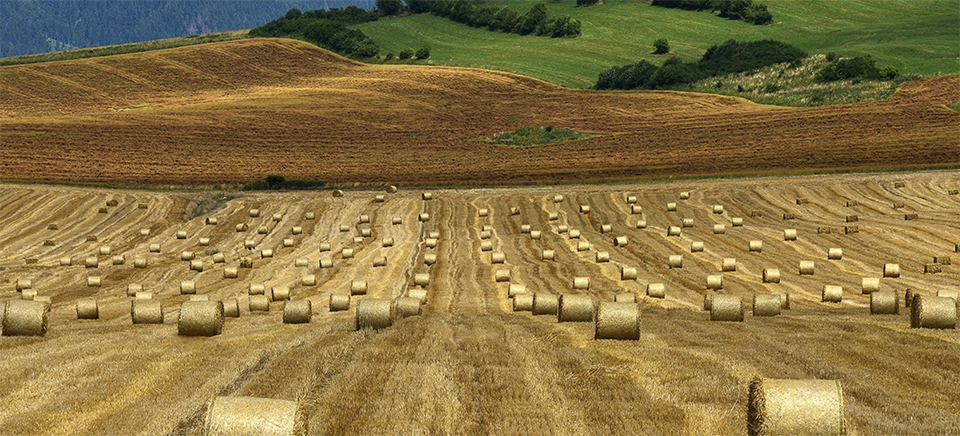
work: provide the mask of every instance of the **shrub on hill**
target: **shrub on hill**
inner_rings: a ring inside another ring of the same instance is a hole
[[[818,79],[822,82],[827,82],[858,78],[868,80],[888,80],[896,78],[899,75],[896,69],[888,66],[880,69],[876,66],[876,62],[870,55],[860,57],[835,59],[822,69],[818,75]]]
[[[344,9],[318,10],[305,12],[301,14],[299,10],[291,9],[285,16],[250,31],[250,37],[288,37],[302,39],[346,56],[360,58],[367,58],[376,56],[380,53],[377,44],[360,30],[347,28],[348,26],[371,21],[376,21],[379,17],[376,12],[366,11],[353,5]]]
[[[755,3],[751,0],[653,0],[650,5],[654,6],[695,11],[709,11],[714,12],[721,17],[736,20],[741,20],[758,25],[772,23],[772,17],[765,4],[759,3]]]
[[[416,58],[421,60],[428,59],[430,56],[430,51],[429,47],[425,46],[424,46],[417,50],[415,54]]]
[[[481,0],[407,0],[407,6],[413,13],[430,13],[460,23],[473,27],[485,27],[492,31],[499,31],[524,35],[535,35],[555,37],[576,36],[581,35],[581,24],[579,20],[567,16],[549,20],[547,5],[541,2],[536,4],[525,14],[520,14],[508,5],[495,10]]]

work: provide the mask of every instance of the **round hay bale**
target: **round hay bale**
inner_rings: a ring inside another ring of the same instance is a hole
[[[574,290],[590,290],[590,277],[580,277],[574,277],[572,286]]]
[[[226,279],[234,279],[238,278],[238,268],[236,267],[225,267],[223,270],[223,278]]]
[[[667,236],[681,236],[682,231],[680,226],[668,226]]]
[[[681,227],[684,228],[690,228],[694,227],[694,220],[691,218],[686,218],[682,219]]]
[[[361,224],[370,223],[370,216],[366,214],[361,214],[359,217],[358,223]]]
[[[488,240],[483,240],[485,241],[481,241],[480,247],[482,252],[492,251],[493,250],[493,246],[492,242]]]
[[[395,243],[395,239],[392,237],[386,237],[388,238],[383,238],[382,243],[382,247],[386,248],[391,247],[393,247]],[[430,239],[432,238],[427,238],[427,246],[431,248],[430,245]],[[434,247],[436,245],[436,241],[434,238],[433,243]]]
[[[244,232],[248,231],[249,227],[247,223],[240,223],[235,226],[235,231],[238,233]]]
[[[579,239],[581,235],[581,233],[579,229],[568,229],[567,234],[568,232],[568,238],[571,239]]]
[[[670,212],[676,212],[677,210],[677,203],[673,202],[669,202],[671,203],[667,203],[666,208],[667,211]]]
[[[373,201],[376,203],[381,203],[385,202],[385,195],[381,194],[376,194]]]
[[[822,291],[822,295],[821,302],[839,303],[842,301],[843,289],[841,286],[835,285],[824,285]]]
[[[218,252],[213,255],[212,260],[215,263],[225,263],[226,259],[224,254],[220,252]]]
[[[579,209],[580,213],[585,214],[589,214],[591,210],[591,209],[590,205],[579,205]]]
[[[182,251],[180,257],[182,262],[183,261],[191,261],[195,259],[195,253],[191,251]]]
[[[684,192],[680,192],[679,197],[682,200],[686,200],[690,198],[690,192],[688,191],[682,191]]]
[[[282,245],[284,247],[293,247],[294,245],[294,239],[290,238],[285,238],[284,240],[283,238]]]
[[[161,250],[161,244],[157,243],[154,243],[149,245],[149,252],[154,253],[159,253]]]
[[[513,309],[515,312],[522,311],[532,312],[534,298],[534,294],[530,293],[522,293],[514,296],[513,299]]]
[[[130,283],[127,285],[127,289],[126,293],[128,297],[133,297],[138,293],[143,291],[143,289],[142,284],[138,283]]]
[[[59,260],[59,265],[62,266],[71,266],[72,264],[72,259],[69,257],[61,257]]]
[[[207,217],[205,220],[205,225],[217,225],[218,223],[218,218],[214,217]]]
[[[33,288],[32,281],[31,279],[17,279],[16,284],[16,291],[20,292],[24,290],[31,289]]]
[[[336,189],[331,192],[331,193],[333,197],[338,198],[343,197],[344,193],[345,192],[339,189]]]
[[[721,272],[735,272],[737,269],[737,263],[735,258],[722,258],[721,267]]]
[[[859,220],[858,215],[847,215],[845,218],[845,222],[858,222]]]
[[[110,256],[112,251],[111,247],[109,246],[102,246],[98,248],[99,254],[99,255],[104,256]]]
[[[495,282],[509,282],[511,277],[511,272],[507,269],[500,269],[495,271]]]
[[[2,319],[2,332],[3,336],[44,336],[48,328],[48,319],[50,310],[49,305],[39,301],[25,300],[8,300],[5,305],[4,313]]]
[[[762,278],[764,283],[780,283],[781,276],[779,269],[773,268],[763,268]]]
[[[637,203],[637,197],[634,195],[630,195],[626,196],[626,203],[629,204],[633,204]]]
[[[492,238],[492,231],[486,230],[482,230],[479,235],[481,240],[487,240],[491,238]]]
[[[620,303],[637,303],[637,297],[635,293],[631,292],[626,292],[624,293],[619,293],[615,295],[614,301]]]
[[[753,297],[753,316],[777,316],[781,314],[783,304],[780,294],[755,294]]]
[[[96,242],[98,239],[97,235],[87,235],[86,237],[86,241],[89,242]]]
[[[555,195],[553,198],[554,203],[560,203],[564,201],[564,196],[562,195]]]
[[[414,277],[414,285],[420,287],[425,288],[429,285],[430,279],[430,273],[416,273]]]
[[[323,269],[329,268],[333,268],[333,263],[332,259],[327,258],[323,258],[319,260],[319,267]]]
[[[272,301],[281,301],[290,300],[291,296],[291,292],[289,287],[285,286],[275,286],[271,288],[270,297]]]
[[[481,217],[487,217],[489,214],[489,209],[487,208],[479,208],[478,211],[478,216]]]
[[[620,271],[620,280],[636,280],[638,276],[637,268],[631,267],[621,266]]]
[[[244,242],[244,248],[249,250],[253,250],[256,246],[257,244],[255,240],[251,239],[246,239]]]
[[[331,244],[329,243],[321,243],[320,245],[319,243],[318,251],[321,252],[327,252],[331,251]]]
[[[427,293],[426,289],[420,288],[416,288],[407,290],[407,297],[409,297],[418,300],[422,304],[426,304],[427,300]]]
[[[223,307],[224,317],[228,317],[237,318],[240,316],[239,307],[239,300],[236,298],[228,298],[221,301]]]
[[[523,234],[529,234],[531,230],[531,226],[528,224],[522,224],[520,229],[520,233]]]
[[[95,256],[90,256],[85,258],[84,264],[86,268],[98,268],[99,264],[99,259]]]
[[[421,195],[422,200],[427,201],[434,199],[432,193],[428,192],[423,192]]]
[[[527,289],[526,285],[520,284],[510,284],[508,288],[508,297],[512,298],[519,294],[527,293]]]
[[[722,214],[724,211],[724,206],[722,205],[713,205],[712,208],[714,214]]]
[[[195,281],[191,280],[181,280],[179,285],[180,293],[183,295],[196,294],[197,289]]]
[[[911,308],[911,328],[918,328],[947,329],[955,329],[957,322],[957,305],[956,300],[948,297],[942,297],[930,295],[923,295],[917,294],[914,298]]]
[[[349,259],[354,257],[354,249],[352,248],[343,248],[341,252],[341,255],[343,259]]]
[[[345,224],[341,224],[339,227],[339,231],[342,232],[349,232],[350,230],[350,226]]]
[[[394,185],[389,185],[385,188],[385,192],[392,194],[398,192],[398,188]]]
[[[133,324],[162,324],[164,316],[160,300],[150,299],[146,299],[136,298],[131,301],[131,316]]]
[[[714,294],[712,299],[710,311],[710,317],[711,321],[725,321],[742,322],[744,317],[744,312],[743,308],[742,297],[738,295],[722,294]]]
[[[880,291],[880,278],[868,277],[863,277],[861,283],[862,294],[864,295]]]
[[[595,339],[607,339],[638,340],[640,333],[640,311],[639,307],[636,303],[618,302],[600,302],[597,309],[595,325]]]
[[[752,240],[750,241],[749,242],[748,251],[751,252],[762,252],[762,241],[758,240]]]
[[[563,294],[559,297],[557,309],[558,322],[592,322],[594,313],[594,304],[592,296],[581,294]],[[534,305],[534,311],[537,311],[538,298],[535,294]]]
[[[708,311],[712,310],[712,304],[715,293],[711,292],[707,292],[709,293],[704,294],[703,305],[703,310]]]
[[[257,295],[250,295],[248,303],[248,311],[253,312],[258,311],[269,312],[270,308],[270,298],[266,295],[261,294]]]
[[[195,260],[190,261],[190,270],[199,272],[203,272],[204,269],[204,265],[202,260],[197,259]]]
[[[550,221],[554,221],[559,219],[559,214],[556,212],[550,212],[548,215],[548,220]]]
[[[630,208],[630,213],[635,215],[638,214],[642,214],[643,210],[642,206],[638,205],[631,205]]]
[[[366,280],[354,280],[351,282],[350,293],[352,295],[366,295],[368,289],[368,285]]]
[[[176,234],[176,239],[182,240],[187,238],[187,232],[184,230],[178,230]]]
[[[147,267],[147,259],[143,258],[138,258],[134,260],[134,267],[142,269]]]
[[[495,252],[491,254],[491,263],[494,264],[504,264],[505,262],[505,254],[502,252]]]
[[[718,290],[722,289],[723,285],[723,276],[719,274],[715,275],[708,275],[706,279],[706,288],[712,290]]]
[[[577,244],[577,250],[578,252],[589,251],[591,250],[591,244],[587,241],[579,241]]]
[[[259,226],[257,229],[257,234],[264,235],[268,234],[269,232],[269,228],[265,226]]]
[[[569,229],[569,225],[565,224],[560,224],[559,226],[558,224],[557,230],[558,234],[568,233]]]
[[[302,226],[293,226],[291,229],[291,234],[294,235],[301,235],[303,231],[303,230]]]
[[[665,298],[665,283],[651,283],[647,285],[646,292],[648,297],[661,299]]]
[[[384,256],[378,256],[373,259],[373,267],[385,267],[387,264],[387,258]]]
[[[924,265],[924,273],[927,274],[933,274],[940,273],[942,272],[942,268],[941,264],[937,263],[929,263]]]
[[[349,310],[351,295],[349,294],[330,294],[329,301],[329,311],[333,312],[338,311],[344,311]]]
[[[77,319],[99,319],[99,308],[97,300],[93,297],[88,299],[82,299],[77,301],[76,305]]]
[[[692,241],[690,245],[690,249],[691,253],[699,252],[703,252],[704,250],[704,242],[702,241]]]
[[[250,295],[264,295],[266,289],[264,284],[256,283],[249,284],[248,293]]]
[[[208,404],[202,432],[203,436],[236,436],[247,435],[270,436],[303,436],[307,434],[309,417],[308,413],[294,401],[248,397],[234,397],[216,396]]]
[[[899,264],[888,263],[884,265],[883,270],[883,278],[900,278],[900,269]]]
[[[635,227],[638,229],[646,229],[647,227],[647,221],[645,220],[638,220]]]
[[[428,253],[424,254],[424,262],[427,266],[431,266],[437,262],[437,255],[433,253]]]
[[[783,237],[784,241],[796,241],[797,239],[797,230],[795,229],[784,229],[783,233]]]
[[[178,322],[178,335],[183,336],[215,336],[221,334],[224,322],[224,310],[222,302],[218,301],[186,301],[181,304]]]
[[[559,302],[559,297],[553,294],[542,292],[533,293],[532,314],[535,315],[551,315],[555,316],[558,314]]]
[[[425,212],[418,214],[418,221],[421,222],[426,222],[430,220],[430,214]]]
[[[841,248],[829,248],[828,251],[828,257],[827,255],[828,260],[842,260],[843,254],[843,252]]]
[[[360,330],[365,328],[380,329],[386,328],[392,326],[393,316],[393,306],[391,301],[387,299],[361,299],[357,302],[356,315],[356,329]]]
[[[102,283],[101,277],[97,276],[91,276],[87,277],[87,286],[90,287],[101,287]]]
[[[845,406],[841,382],[837,380],[819,380],[813,379],[801,380],[771,379],[756,377],[749,384],[747,422],[749,435],[754,436],[779,435],[820,435],[837,436],[847,434],[845,423]]]
[[[612,231],[612,225],[608,224],[603,224],[600,226],[600,230],[601,234],[611,233]]]
[[[543,233],[539,230],[531,230],[530,233],[530,239],[533,240],[540,240]]]
[[[261,250],[261,258],[263,259],[268,258],[272,258],[274,254],[272,249],[265,249]]]
[[[799,275],[814,275],[815,267],[815,261],[800,261],[799,266]]]
[[[393,216],[391,219],[391,224],[394,225],[401,225],[403,221],[401,216]]]
[[[295,261],[295,267],[308,267],[309,265],[309,259],[305,258],[296,258]]]
[[[36,290],[28,289],[26,290],[21,291],[21,299],[23,300],[27,300],[32,301],[37,297],[38,293]]]
[[[670,269],[678,268],[682,268],[683,262],[683,255],[670,255],[668,259],[668,265]]]
[[[541,251],[541,260],[546,261],[554,261],[556,256],[554,250],[546,249]]]
[[[295,324],[310,323],[312,316],[312,304],[310,300],[292,300],[285,302],[283,312],[282,319],[284,324]]]
[[[274,213],[272,216],[272,221],[277,222],[281,222],[283,219],[283,214],[279,213]]]
[[[253,208],[248,211],[248,215],[253,218],[260,217],[261,212],[260,209]]]
[[[361,245],[363,242],[363,238],[362,236],[358,236],[353,238],[353,243],[357,245]]]
[[[713,229],[713,233],[716,234],[725,234],[725,230],[726,228],[724,224],[714,224]]]
[[[870,311],[871,315],[888,314],[899,314],[899,300],[895,291],[883,291],[881,292],[874,292],[870,294]]]
[[[306,212],[304,216],[305,219],[308,220],[315,220],[316,216],[315,212]]]
[[[609,252],[603,251],[598,251],[596,254],[596,263],[605,263],[610,261],[610,257]]]
[[[400,297],[395,300],[395,315],[396,319],[400,319],[409,317],[418,316],[421,314],[421,301],[419,298],[407,297]]]
[[[301,277],[301,285],[304,286],[316,286],[317,282],[316,275],[312,274],[308,274]]]
[[[622,235],[614,238],[613,241],[614,245],[618,247],[623,247],[627,245],[628,245],[628,240],[627,236]]]

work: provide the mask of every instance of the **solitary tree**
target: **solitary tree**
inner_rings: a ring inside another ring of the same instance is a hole
[[[659,38],[654,41],[653,45],[655,49],[654,54],[665,54],[669,53],[670,49],[669,45],[667,40],[663,38]]]
[[[424,46],[422,47],[416,51],[415,55],[417,59],[428,59],[430,56],[430,50],[428,46]]]

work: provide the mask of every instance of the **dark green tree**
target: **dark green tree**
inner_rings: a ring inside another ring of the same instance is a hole
[[[536,33],[540,27],[544,25],[547,21],[547,8],[546,4],[542,2],[538,2],[523,16],[519,18],[513,30],[514,33],[525,35]]]
[[[417,59],[422,59],[420,60],[428,59],[430,56],[430,50],[428,46],[424,46],[422,47],[416,51],[415,55]]]
[[[400,51],[398,57],[402,60],[409,59],[413,57],[414,53],[413,49],[409,48],[405,48]]]
[[[286,13],[285,18],[288,20],[294,20],[299,18],[303,15],[302,14],[301,10],[294,8],[292,8]]]
[[[265,180],[267,184],[270,189],[278,189],[282,187],[285,181],[285,177],[278,175],[268,175]]]
[[[653,45],[655,49],[654,54],[665,54],[669,53],[670,49],[667,39],[662,38],[654,40]]]
[[[402,0],[376,0],[376,10],[383,16],[391,16],[396,15],[403,11],[404,7]]]

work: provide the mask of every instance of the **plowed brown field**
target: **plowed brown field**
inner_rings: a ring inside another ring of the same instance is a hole
[[[804,109],[760,106],[737,98],[673,92],[597,92],[568,90],[522,76],[473,69],[366,65],[348,61],[313,46],[293,40],[257,39],[203,45],[128,55],[0,68],[0,140],[0,178],[12,181],[118,184],[179,185],[249,182],[272,174],[337,183],[480,184],[606,180],[659,176],[800,170],[909,167],[958,164],[960,115],[944,105],[958,101],[959,75],[908,82],[891,100],[876,103]],[[521,127],[550,125],[597,133],[598,137],[550,146],[519,148],[486,144],[480,139]]]
[[[906,288],[926,294],[958,288],[960,264],[954,245],[960,242],[960,183],[954,171],[568,187],[434,190],[434,200],[422,201],[418,192],[387,193],[385,202],[375,202],[373,191],[348,191],[341,199],[325,193],[252,193],[231,199],[209,197],[210,193],[176,193],[18,185],[0,187],[0,300],[19,298],[13,284],[18,279],[32,279],[34,290],[52,299],[50,327],[45,337],[0,337],[0,434],[199,434],[207,400],[215,395],[245,395],[298,401],[310,412],[310,434],[370,434],[570,435],[698,434],[745,435],[747,383],[754,376],[841,380],[847,403],[847,428],[854,435],[960,434],[960,330],[911,329],[906,307],[899,315],[870,315],[868,297],[861,294],[861,277],[881,277],[884,263],[899,263],[901,278],[882,278],[882,290],[896,290],[902,304]],[[593,323],[557,323],[557,316],[513,312],[506,283],[495,283],[495,270],[510,269],[512,281],[536,292],[589,294],[597,301],[610,301],[619,292],[634,292],[641,298],[641,337],[636,341],[594,340]],[[181,280],[195,280],[199,293],[212,299],[240,298],[241,317],[227,319],[223,334],[211,338],[177,336]],[[413,287],[413,275],[428,272],[430,279],[423,314],[379,331],[354,331],[355,298],[395,298]],[[707,275],[719,273],[721,258],[737,258],[738,270],[725,273],[724,293],[742,295],[748,304],[744,323],[711,322],[701,309]],[[308,324],[281,324],[282,302],[271,302],[271,312],[247,311],[247,289],[251,283],[291,287],[293,298],[313,301],[314,320]],[[140,283],[162,303],[166,320],[162,325],[132,325],[128,283]],[[751,317],[749,300],[754,293],[789,292],[792,306],[777,317]],[[370,283],[367,297],[355,297],[349,312],[327,312],[330,293],[346,293],[353,279]],[[94,296],[100,302],[100,320],[76,320],[75,302]],[[493,250],[504,253],[504,265],[491,265],[491,253],[481,250],[480,226],[491,225]],[[241,256],[256,256],[254,269],[241,269],[239,279],[223,279],[223,268],[238,266]],[[822,303],[819,298],[823,284],[844,286],[842,303]],[[858,215],[859,233],[819,233],[818,228],[844,228],[847,216]],[[223,206],[210,214],[191,217],[191,203],[221,201]],[[578,252],[577,241],[558,231],[560,224],[579,230],[592,249]],[[194,272],[179,257],[184,249],[196,252],[205,270]],[[936,258],[953,257],[939,274],[924,274],[924,265]],[[646,283],[664,282],[666,299],[643,296]],[[763,268],[780,268],[781,284],[761,283]],[[666,227],[694,219],[678,238],[666,236]],[[638,268],[638,280],[620,280],[619,266]],[[573,277],[591,277],[591,289],[572,291]],[[815,275],[798,275],[799,261],[814,260]],[[683,254],[682,269],[668,269],[668,255]],[[624,197],[634,194],[643,213],[632,214]],[[827,248],[843,248],[843,260],[827,261]],[[749,240],[763,240],[763,252],[748,252]],[[555,249],[556,261],[541,261],[541,249]],[[426,247],[428,232],[440,232],[436,248]],[[87,276],[102,277],[102,288],[86,287]],[[783,229],[797,228],[797,241],[784,241]],[[315,273],[317,286],[302,286],[301,276]],[[609,251],[610,263],[595,263],[596,251]],[[520,227],[528,223],[542,239],[532,240]],[[85,257],[99,257],[99,267],[84,268]],[[628,246],[613,246],[613,236],[628,236]],[[703,240],[704,252],[690,253],[690,243]],[[372,267],[374,257],[387,256],[387,267]],[[274,249],[274,258],[259,259],[261,249]],[[726,224],[726,234],[713,234],[713,224]],[[427,253],[437,254],[436,265],[423,264]],[[355,248],[353,259],[342,259],[343,248]],[[124,255],[127,263],[113,266],[111,256]],[[133,268],[134,259],[147,259],[147,268]],[[666,202],[678,202],[677,212],[666,212]],[[333,268],[319,268],[319,260],[332,259]],[[431,219],[417,223],[417,214],[429,211]],[[242,248],[247,238],[257,242],[253,250]],[[111,246],[110,256],[98,255],[99,247]],[[73,266],[60,266],[59,258],[71,257]],[[678,192],[691,191],[690,200],[678,200]],[[250,218],[248,209],[260,208],[260,218]],[[214,263],[214,253],[225,254],[225,263]],[[370,216],[370,224],[357,224],[361,214]],[[489,208],[489,217],[478,217],[478,208]],[[590,214],[579,213],[579,205],[591,205]],[[119,204],[98,213],[109,199]],[[308,258],[307,267],[296,267],[296,259]],[[382,239],[392,237],[396,244],[384,248]],[[372,234],[355,243],[363,228]],[[733,227],[733,218],[744,218],[742,227]],[[612,232],[601,233],[601,224],[612,225]],[[320,243],[331,243],[331,251],[320,251]],[[217,218],[218,225],[205,225],[205,218]],[[161,244],[159,253],[148,251],[151,244]],[[904,214],[917,214],[918,220],[904,220]]]

